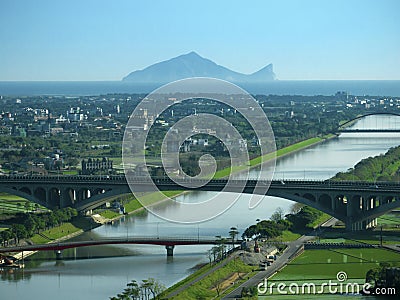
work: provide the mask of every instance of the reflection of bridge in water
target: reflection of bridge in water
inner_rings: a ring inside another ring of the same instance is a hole
[[[228,181],[223,179],[182,181],[177,183],[167,178],[155,178],[151,181],[141,177],[129,177],[129,182],[135,181],[135,186],[144,191],[149,191],[154,183],[160,191],[177,190],[225,191],[226,192],[254,194],[273,196],[298,202],[318,209],[344,222],[348,230],[361,230],[377,226],[377,217],[400,206],[399,196],[400,188],[399,183],[383,182],[376,183],[353,181],[338,181],[274,180],[270,182],[253,180],[232,180],[233,185],[226,186]],[[34,202],[50,208],[71,206],[83,212],[89,211],[107,202],[110,197],[121,194],[131,193],[126,177],[121,175],[111,176],[73,176],[0,176],[0,191],[20,196]],[[257,184],[266,185],[270,184],[268,191],[257,188]],[[186,183],[195,183],[196,188],[185,187]],[[239,186],[244,188],[235,188],[235,182]]]

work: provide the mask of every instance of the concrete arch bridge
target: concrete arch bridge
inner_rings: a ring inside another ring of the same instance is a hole
[[[361,230],[377,226],[376,217],[399,207],[400,185],[396,183],[386,182],[375,183],[355,181],[348,181],[342,182],[334,181],[296,180],[274,180],[270,182],[253,180],[236,180],[238,186],[244,186],[244,190],[239,190],[232,184],[226,192],[238,192],[273,196],[305,204],[324,212],[344,222],[348,230]],[[81,175],[61,176],[13,176],[0,176],[0,192],[5,192],[22,197],[49,208],[64,207],[73,207],[82,212],[86,212],[98,207],[108,201],[110,197],[122,194],[131,193],[126,177],[122,175],[110,176],[85,176]],[[190,181],[198,188],[187,188],[167,178],[153,178],[153,182],[160,191],[173,190],[189,190],[220,191],[225,188],[227,181],[223,179]],[[150,182],[142,177],[130,177],[129,181],[135,181],[136,185],[143,191],[150,190]],[[267,192],[256,189],[257,184],[271,184]],[[187,183],[184,179],[181,184]]]
[[[348,132],[357,133],[370,133],[374,132],[379,133],[388,133],[392,132],[395,133],[400,132],[400,118],[398,119],[399,121],[394,124],[396,126],[390,126],[390,128],[386,128],[382,124],[382,128],[378,128],[378,124],[376,124],[375,128],[351,128],[351,125],[356,121],[364,118],[369,116],[382,115],[393,116],[400,117],[400,113],[390,112],[374,112],[366,114],[365,114],[358,116],[355,118],[351,120],[345,122],[340,125],[337,130],[339,132],[345,132],[350,133]]]

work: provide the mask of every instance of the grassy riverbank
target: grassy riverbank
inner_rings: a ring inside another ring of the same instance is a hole
[[[123,205],[125,210],[125,214],[134,214],[144,209],[143,204],[149,206],[157,204],[169,198],[173,198],[178,196],[184,193],[186,191],[178,190],[174,190],[172,191],[168,191],[148,193],[140,197],[140,202],[134,195],[130,195],[127,201]],[[108,222],[116,220],[124,216],[114,210],[106,209],[98,213],[107,220],[104,222]],[[118,197],[114,197],[116,198],[110,199],[110,202],[114,201],[118,201]]]
[[[76,235],[85,231],[91,230],[97,226],[90,218],[81,216],[79,216],[74,218],[71,222],[67,222],[59,225],[47,230],[43,231],[39,234],[35,234],[30,240],[36,244],[42,244],[52,242],[63,239],[70,235]]]
[[[34,210],[40,206],[25,199],[15,195],[11,195],[6,193],[0,193],[0,215],[3,219],[18,213],[25,213],[30,212]]]
[[[260,156],[250,160],[248,166],[240,166],[231,168],[227,168],[217,171],[214,176],[215,179],[222,178],[228,176],[232,173],[239,172],[246,169],[248,167],[253,168],[269,161],[276,158],[276,159],[301,150],[320,143],[329,139],[336,137],[336,135],[331,134],[323,137],[316,137],[305,140],[283,148],[278,150],[273,153],[269,153],[263,156]]]
[[[171,297],[171,299],[181,300],[212,299],[219,297],[227,293],[255,274],[253,271],[255,268],[244,263],[237,256],[224,265],[219,266],[225,262],[223,261],[215,265],[207,264],[197,271],[183,280],[166,290],[163,294],[163,296],[169,295],[171,294],[185,284],[189,282],[194,281],[191,285],[175,296]],[[196,280],[209,271],[214,269],[214,271],[205,277],[197,281]]]

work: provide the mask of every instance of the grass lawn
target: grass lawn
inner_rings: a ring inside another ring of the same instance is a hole
[[[131,200],[124,204],[125,212],[128,213],[132,212],[143,207],[142,202],[146,205],[150,205],[158,202],[162,200],[166,199],[166,197],[172,197],[176,196],[180,194],[185,191],[179,190],[171,191],[156,192],[145,194],[140,197],[140,202],[132,195],[130,196]],[[112,219],[121,215],[111,210],[104,210],[101,212],[99,212],[100,215],[108,219]],[[119,197],[115,197],[115,198],[110,200],[111,202]]]
[[[12,197],[7,197],[13,195],[7,195],[7,196],[3,198],[4,197],[0,196],[0,214],[13,214],[21,212],[23,213],[34,210],[35,206],[35,204],[28,201],[22,198],[20,198],[16,196]],[[4,199],[4,198],[8,198],[9,199]],[[28,207],[27,205],[28,202]]]
[[[120,214],[110,210],[105,210],[99,213],[99,215],[101,215],[103,217],[108,219],[112,219],[116,217],[120,216]]]
[[[23,198],[18,196],[5,193],[0,193],[0,200],[13,201],[25,201],[23,202],[27,201],[27,200]]]
[[[141,203],[135,198],[131,200],[128,203],[124,204],[125,212],[128,213],[129,213],[143,207],[142,206]]]
[[[284,242],[288,242],[296,240],[300,237],[301,237],[301,234],[292,232],[293,231],[288,230],[284,230],[280,236],[275,238],[268,239],[268,241]]]
[[[49,238],[47,239],[39,234],[35,234],[31,239],[35,244],[47,243],[52,241],[53,240],[60,238],[78,231],[82,229],[75,226],[71,223],[65,223],[61,225],[42,232],[42,234],[45,236]]]
[[[23,213],[28,212],[34,210],[36,206],[40,209],[48,210],[47,209],[34,203],[30,202],[27,200],[18,196],[5,193],[0,193],[0,215],[3,214],[15,214],[21,212]],[[29,206],[26,206],[28,202]]]
[[[181,286],[194,279],[200,276],[216,265],[211,265],[207,263],[207,264],[202,267],[194,273],[186,277],[172,286],[167,289],[167,290],[162,294],[167,295],[170,293],[171,293]]]
[[[301,234],[295,233],[288,230],[284,230],[286,231],[283,231],[281,237],[277,239],[280,240],[282,240],[284,242],[288,242],[296,240],[301,237]]]
[[[393,214],[389,213],[377,218],[378,219],[378,224],[380,225],[384,225],[386,228],[386,226],[391,227],[398,225],[400,225],[400,215],[398,214]]]
[[[63,175],[78,175],[78,170],[69,170],[67,171],[63,171]]]
[[[173,197],[178,195],[184,191],[165,191],[163,192],[154,192],[146,194],[140,197],[140,202],[147,206],[148,205],[150,205],[160,201],[164,199],[166,199],[166,197]]]
[[[316,250],[305,250],[304,253],[295,259],[279,272],[272,277],[270,281],[294,281],[309,280],[335,280],[338,272],[342,271],[346,272],[348,278],[355,279],[365,279],[366,272],[370,269],[378,266],[380,262],[390,262],[400,264],[400,254],[392,251],[381,249],[338,249]]]
[[[228,264],[196,283],[186,289],[181,293],[172,299],[180,299],[184,300],[195,299],[212,299],[218,296],[214,286],[220,285],[227,279],[238,272],[243,274],[247,274],[252,272],[253,267],[247,265],[243,263],[239,258],[234,261],[230,261]],[[245,275],[246,279],[248,277]]]
[[[331,218],[331,216],[325,213],[323,213],[320,217],[313,222],[313,223],[309,224],[309,226],[313,228],[319,225],[320,224],[325,222]]]

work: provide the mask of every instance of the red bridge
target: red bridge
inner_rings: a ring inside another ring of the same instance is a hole
[[[0,253],[32,251],[61,251],[65,249],[100,245],[125,244],[144,244],[165,246],[167,251],[167,256],[173,256],[173,250],[176,245],[198,245],[217,244],[221,244],[221,239],[207,237],[139,237],[128,237],[110,238],[95,240],[68,242],[56,242],[44,244],[27,245],[11,247],[0,248]],[[242,240],[235,240],[233,244],[240,244]],[[227,239],[225,243],[232,243],[232,240]]]

